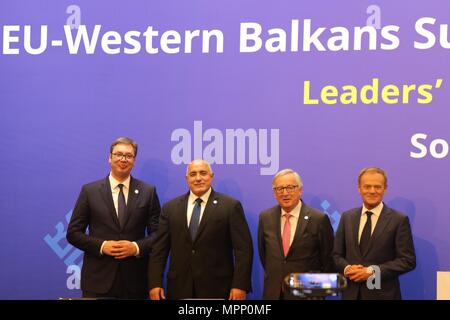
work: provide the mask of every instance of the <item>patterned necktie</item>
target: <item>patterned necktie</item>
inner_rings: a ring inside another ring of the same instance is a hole
[[[293,216],[287,213],[283,216],[285,217],[285,222],[282,235],[282,240],[284,255],[286,257],[288,253],[290,245],[290,241],[291,229],[289,218]]]
[[[371,237],[372,227],[372,223],[371,218],[373,214],[372,212],[368,211],[366,212],[367,218],[367,220],[364,226],[361,236],[359,245],[361,253],[364,254],[368,246]]]
[[[121,227],[123,227],[125,222],[126,214],[126,204],[125,197],[123,191],[124,184],[119,184],[118,186],[120,189],[118,196],[118,219]]]
[[[196,235],[199,223],[201,208],[202,199],[201,198],[197,198],[195,201],[195,204],[192,212],[191,219],[189,225],[189,230],[191,235],[191,239],[194,240]]]

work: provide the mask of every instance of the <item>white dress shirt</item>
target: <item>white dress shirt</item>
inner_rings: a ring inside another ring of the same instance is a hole
[[[187,212],[187,223],[189,228],[189,226],[193,209],[195,205],[195,201],[198,197],[202,199],[201,205],[201,209],[199,221],[199,225],[201,220],[207,203],[212,190],[210,187],[209,190],[204,194],[200,197],[199,197],[190,191],[190,194],[188,199]]]
[[[371,219],[371,233],[372,235],[384,205],[383,202],[379,202],[381,203],[374,208],[370,210],[366,208],[364,204],[361,211],[359,227],[358,236],[358,244],[360,241],[360,239],[365,225],[367,221],[367,216],[366,212],[369,211],[373,213]],[[371,267],[373,266],[368,266],[366,270],[366,272],[372,274],[375,270]],[[346,275],[346,272],[350,266],[351,265],[347,265],[344,269],[344,275]]]
[[[295,234],[299,217],[302,205],[303,204],[300,200],[296,207],[289,212],[291,216],[289,219],[290,227],[290,245],[292,244]],[[285,214],[286,216],[287,212],[283,209],[281,209],[281,224],[280,222],[281,230],[281,236],[283,235],[283,231],[286,220]]]
[[[123,191],[125,198],[125,202],[127,205],[128,201],[129,190],[130,180],[131,180],[129,175],[128,178],[122,182],[117,181],[110,173],[109,178],[109,180],[111,188],[111,191],[115,209],[116,209],[116,213],[118,216],[118,196],[120,191],[119,184],[124,184]]]
[[[131,177],[129,176],[128,175],[127,179],[122,182],[117,181],[112,175],[110,172],[109,179],[112,196],[117,216],[118,214],[118,197],[120,190],[121,189],[117,186],[121,183],[124,185],[123,190],[125,200],[126,205],[128,202],[129,189]],[[140,250],[138,244],[134,241],[131,242],[135,245],[137,251],[136,252],[135,256],[139,256]],[[103,242],[100,249],[100,254],[103,254],[103,248],[107,240],[111,240],[109,239],[108,239],[104,241]]]
[[[371,233],[372,235],[376,225],[379,218],[384,205],[383,206],[383,202],[380,202],[380,204],[374,208],[370,210],[368,209],[363,205],[361,213],[359,228],[358,237],[358,243],[359,243],[361,236],[362,232],[367,221],[367,216],[366,212],[369,211],[373,213],[371,219]]]

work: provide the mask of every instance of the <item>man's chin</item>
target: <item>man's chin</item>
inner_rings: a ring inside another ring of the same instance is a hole
[[[367,207],[371,209],[375,208],[380,202],[374,201],[370,201],[372,202],[367,202],[366,207]]]
[[[130,175],[130,171],[126,170],[128,171],[123,171],[121,170],[117,172],[116,175],[121,179],[125,179]]]
[[[203,187],[202,189],[196,189],[192,191],[194,194],[198,196],[202,196],[207,190],[206,191]]]

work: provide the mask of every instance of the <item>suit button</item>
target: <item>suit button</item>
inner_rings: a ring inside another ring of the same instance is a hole
[[[192,254],[195,254],[195,250],[192,250]]]

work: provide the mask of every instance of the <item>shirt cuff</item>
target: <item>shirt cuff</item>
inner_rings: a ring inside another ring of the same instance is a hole
[[[368,266],[366,269],[366,271],[367,273],[372,274],[374,273],[374,268],[373,270],[372,266]]]
[[[103,242],[100,249],[100,255],[103,255],[103,248],[106,243],[106,240],[104,241]]]
[[[346,276],[346,272],[351,265],[347,265],[344,269],[344,276]]]
[[[136,248],[136,252],[135,256],[139,256],[140,252],[138,244],[134,241],[132,243],[134,244]]]

